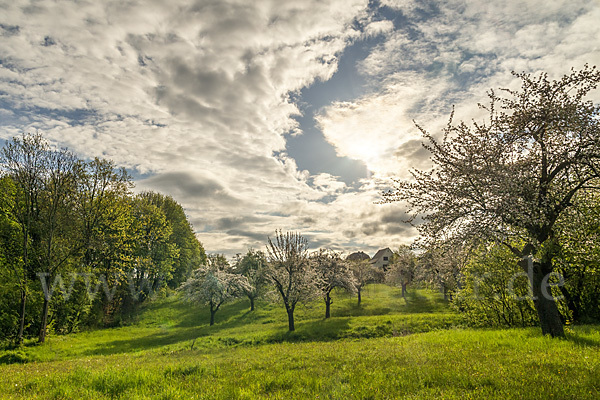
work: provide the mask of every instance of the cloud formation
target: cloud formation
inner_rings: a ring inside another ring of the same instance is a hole
[[[403,208],[398,204],[376,205],[380,191],[389,186],[388,176],[404,176],[411,167],[427,168],[428,158],[413,120],[433,132],[444,124],[454,103],[460,118],[480,117],[474,105],[485,98],[486,89],[514,84],[509,70],[563,74],[572,66],[599,64],[600,8],[596,2],[535,0],[527,2],[382,0],[380,4],[366,0],[246,1],[233,0],[113,1],[92,2],[16,0],[3,5],[0,20],[0,140],[31,130],[38,130],[55,143],[66,146],[86,157],[100,156],[112,159],[136,173],[138,190],[158,190],[172,195],[183,204],[208,252],[237,253],[249,246],[261,248],[276,228],[303,232],[311,241],[311,247],[327,246],[348,252],[362,250],[373,253],[376,249],[411,242],[416,230],[403,222]],[[360,97],[326,105],[316,111],[317,126],[339,155],[363,161],[371,173],[370,179],[346,183],[334,170],[312,174],[298,168],[296,160],[285,153],[289,136],[302,134],[302,90],[330,80],[339,70],[343,59],[349,83],[336,86],[339,91],[361,82]]]

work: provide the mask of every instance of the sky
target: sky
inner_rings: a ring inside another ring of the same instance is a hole
[[[600,2],[596,0],[445,0],[317,0],[181,0],[53,1],[0,0],[0,143],[24,132],[39,132],[55,145],[67,147],[83,158],[105,157],[128,169],[135,179],[136,191],[152,190],[171,195],[182,204],[207,252],[233,255],[251,248],[262,249],[276,229],[299,232],[308,239],[310,248],[328,247],[346,254],[361,250],[373,255],[377,249],[411,243],[418,232],[403,221],[406,217],[402,204],[378,204],[382,191],[393,187],[392,178],[408,178],[410,168],[428,169],[429,157],[416,124],[435,134],[445,125],[454,106],[457,120],[483,120],[485,116],[476,104],[486,102],[486,91],[519,85],[510,71],[537,73],[544,71],[555,79],[587,64],[600,66]]]

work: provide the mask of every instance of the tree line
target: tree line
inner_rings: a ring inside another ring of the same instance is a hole
[[[1,171],[0,182],[0,333],[3,338],[12,338],[19,344],[26,337],[36,336],[43,343],[48,332],[68,333],[86,326],[108,326],[118,324],[152,293],[168,287],[176,288],[189,277],[192,271],[205,263],[206,256],[202,245],[197,239],[182,207],[171,197],[152,192],[134,194],[132,180],[125,169],[117,167],[112,161],[98,158],[90,161],[82,160],[69,150],[53,148],[40,134],[24,134],[7,142],[0,152]]]
[[[209,255],[207,264],[198,269],[179,289],[186,300],[206,305],[210,310],[210,325],[215,324],[215,315],[223,303],[237,298],[246,297],[250,300],[250,310],[254,312],[256,299],[260,297],[281,303],[286,310],[289,331],[295,331],[295,322],[294,315],[297,305],[321,299],[325,307],[325,318],[330,318],[335,289],[359,294],[358,301],[360,306],[360,292],[366,284],[376,281],[377,275],[368,260],[349,261],[343,259],[341,253],[328,249],[319,249],[312,252],[308,252],[308,241],[300,234],[278,230],[272,238],[268,238],[265,252],[251,249],[244,255],[237,255],[231,265],[223,255]]]

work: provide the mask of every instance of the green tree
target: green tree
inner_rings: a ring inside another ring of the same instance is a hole
[[[48,145],[40,134],[12,138],[3,148],[1,156],[3,170],[14,181],[16,189],[16,200],[11,204],[12,208],[11,213],[20,227],[22,240],[21,255],[23,268],[18,285],[20,293],[19,322],[17,337],[17,343],[22,343],[25,325],[26,309],[28,294],[28,286],[36,277],[39,267],[35,259],[31,257],[31,243],[35,237],[34,226],[39,222],[39,198],[43,188],[43,176],[45,172],[46,154],[48,150]]]
[[[159,193],[151,192],[144,192],[140,196],[148,201],[162,210],[172,230],[170,241],[176,245],[179,255],[174,261],[173,267],[172,276],[168,283],[170,287],[176,288],[189,277],[192,271],[198,268],[206,263],[206,255],[202,245],[195,235],[193,228],[186,215],[183,207],[170,196],[166,196]]]
[[[44,293],[44,297],[39,336],[39,342],[44,343],[47,331],[49,307],[52,293],[49,289],[54,279],[68,264],[80,247],[80,238],[75,235],[76,223],[74,212],[75,170],[77,159],[73,153],[64,150],[49,150],[45,152],[45,170],[42,176],[42,191],[40,192],[38,228],[39,240],[38,246],[33,246],[41,268],[40,276]]]
[[[18,222],[13,218],[12,211],[15,207],[16,195],[16,187],[10,176],[0,177],[0,337],[15,337],[19,326],[19,296],[13,287],[19,287],[24,278],[24,272],[22,262],[22,233]]]
[[[172,278],[173,265],[178,256],[177,246],[171,241],[172,229],[162,210],[142,196],[138,196],[133,201],[133,214],[135,221],[132,234],[136,237],[134,252],[134,275],[131,284],[134,300],[144,300],[152,292],[156,291]]]
[[[561,245],[560,254],[553,260],[557,269],[564,277],[564,284],[561,288],[569,310],[569,318],[575,322],[596,322],[600,320],[600,196],[595,191],[583,191],[577,195],[574,201],[577,205],[564,214],[557,223],[557,240]]]
[[[594,180],[600,178],[600,107],[584,98],[600,81],[600,72],[594,67],[586,66],[582,71],[574,71],[558,80],[549,80],[546,73],[533,78],[530,74],[515,74],[522,82],[521,91],[505,90],[506,98],[490,92],[490,105],[483,108],[489,112],[490,122],[454,125],[451,118],[440,141],[422,129],[433,164],[433,169],[428,171],[413,170],[414,181],[398,181],[396,190],[385,195],[386,201],[402,201],[407,203],[414,217],[422,216],[425,223],[417,225],[425,245],[433,246],[440,241],[469,242],[482,240],[503,243],[518,257],[522,269],[530,272],[535,305],[543,334],[559,337],[564,336],[560,312],[554,299],[547,295],[548,276],[555,271],[553,260],[560,251],[555,224],[567,210],[575,206],[573,200],[577,193],[584,189],[595,190]]]
[[[527,274],[522,271],[518,264],[518,259],[507,247],[496,244],[481,245],[472,255],[462,271],[463,287],[457,291],[453,299],[453,306],[458,309],[470,325],[486,327],[508,327],[527,326],[539,323],[530,292]]]

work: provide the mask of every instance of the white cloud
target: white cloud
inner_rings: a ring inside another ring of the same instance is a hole
[[[461,118],[476,115],[475,102],[485,100],[485,89],[511,84],[509,70],[546,71],[556,75],[586,62],[599,64],[600,8],[594,2],[545,0],[496,2],[456,0],[436,3],[437,9],[419,1],[386,0],[381,3],[403,12],[408,26],[394,30],[392,21],[374,21],[367,0],[247,1],[236,0],[111,1],[89,2],[16,0],[5,4],[0,19],[0,72],[1,138],[8,138],[22,130],[40,129],[47,137],[84,155],[108,157],[149,177],[138,182],[139,189],[157,189],[174,195],[185,207],[209,252],[242,252],[247,245],[261,247],[275,228],[305,231],[315,243],[348,250],[393,246],[410,240],[416,231],[401,223],[402,206],[373,204],[389,183],[386,176],[404,174],[409,167],[427,165],[427,155],[419,145],[419,134],[412,120],[435,132],[445,121],[454,103]],[[369,83],[364,97],[326,106],[316,118],[327,140],[343,155],[364,161],[374,175],[357,192],[327,172],[312,176],[286,154],[286,135],[301,129],[293,116],[300,112],[293,95],[307,86],[329,79],[337,70],[339,58],[351,42],[384,38],[356,67]],[[356,20],[366,28],[356,31]]]
[[[335,103],[323,109],[317,120],[327,140],[334,145],[339,154],[361,160],[379,177],[391,175],[406,177],[409,167],[426,168],[427,154],[418,145],[420,135],[412,120],[432,133],[438,132],[446,122],[454,104],[456,108],[456,120],[481,119],[486,115],[476,107],[478,102],[487,103],[486,91],[491,88],[512,87],[516,82],[510,70],[531,72],[548,71],[553,78],[568,73],[571,67],[581,68],[584,63],[600,64],[599,28],[600,8],[598,3],[579,1],[537,1],[523,2],[465,1],[461,0],[436,3],[439,9],[429,7],[427,3],[389,0],[383,4],[401,11],[409,17],[407,27],[388,33],[386,40],[375,48],[359,65],[359,72],[368,79],[373,89],[360,99]]]

